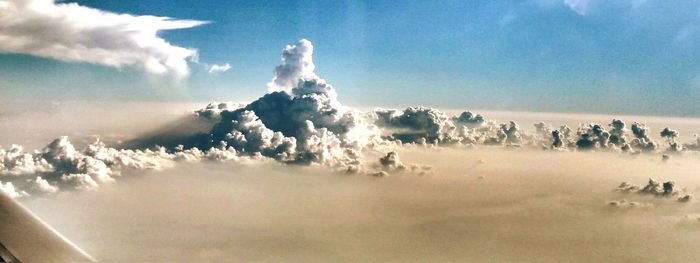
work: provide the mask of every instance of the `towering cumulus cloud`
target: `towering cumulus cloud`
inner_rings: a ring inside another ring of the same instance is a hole
[[[312,60],[313,48],[311,41],[302,39],[295,45],[288,45],[283,51],[281,64],[274,69],[272,81],[267,85],[272,92],[243,107],[231,110],[227,108],[218,112],[218,121],[211,130],[210,139],[214,146],[232,147],[241,152],[254,155],[258,154],[288,162],[356,165],[359,152],[377,137],[374,127],[366,123],[359,112],[344,106],[338,100],[338,95],[333,87],[314,73],[314,65]]]
[[[268,85],[268,89],[273,92],[276,91],[289,91],[290,88],[296,87],[301,79],[313,79],[318,78],[314,72],[315,66],[312,59],[313,51],[313,46],[311,42],[305,39],[301,39],[296,45],[289,45],[284,48],[282,56],[282,63],[275,68],[273,72],[273,79]]]
[[[85,62],[119,68],[126,66],[133,66],[154,74],[170,74],[181,79],[189,74],[187,59],[196,60],[197,50],[172,45],[157,35],[158,31],[189,28],[200,25],[206,22],[191,20],[176,20],[166,17],[144,16],[135,16],[127,14],[117,14],[86,7],[73,3],[57,3],[52,0],[2,0],[0,4],[0,52],[24,54],[72,62]]]

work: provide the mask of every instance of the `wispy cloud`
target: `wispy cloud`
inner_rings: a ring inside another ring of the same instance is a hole
[[[208,72],[211,74],[213,74],[225,72],[231,69],[231,65],[228,63],[224,63],[226,64],[219,65],[215,64],[210,66]]]
[[[0,0],[0,52],[24,54],[72,62],[83,62],[119,68],[126,66],[138,68],[151,74],[162,75],[171,75],[177,78],[183,78],[189,75],[188,60],[197,60],[197,50],[173,45],[157,35],[159,31],[190,28],[204,24],[207,22],[192,20],[178,20],[166,17],[148,16],[136,16],[128,14],[117,14],[83,6],[73,3],[57,3],[52,0]]]
[[[573,11],[583,16],[586,15],[589,10],[590,7],[593,0],[565,0],[564,3]]]

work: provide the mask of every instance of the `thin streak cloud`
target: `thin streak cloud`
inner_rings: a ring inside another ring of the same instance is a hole
[[[225,72],[231,69],[231,65],[228,63],[224,63],[226,64],[219,65],[215,64],[210,66],[208,71],[210,74],[214,74],[221,73]]]

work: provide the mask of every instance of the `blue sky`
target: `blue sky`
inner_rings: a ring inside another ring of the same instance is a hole
[[[146,73],[134,67],[115,68],[87,63],[61,61],[24,54],[0,54],[0,96],[13,99],[80,100],[175,100],[180,101],[251,100],[265,93],[273,67],[279,63],[281,48],[302,38],[312,40],[315,48],[314,58],[318,74],[338,89],[341,102],[358,106],[394,106],[425,105],[445,108],[620,113],[700,116],[700,49],[700,1],[586,0],[483,1],[166,1],[143,0],[98,1],[76,1],[81,5],[112,12],[200,20],[210,23],[185,29],[162,31],[158,35],[176,46],[198,49],[200,64],[189,63],[190,75],[178,81]],[[229,63],[232,70],[210,75],[203,64],[218,64]]]

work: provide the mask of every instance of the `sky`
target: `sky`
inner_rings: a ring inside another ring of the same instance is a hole
[[[4,100],[204,101],[250,101],[264,94],[284,47],[305,38],[313,42],[316,72],[335,87],[343,104],[370,107],[432,106],[439,108],[612,113],[687,116],[700,116],[700,108],[696,103],[700,98],[700,1],[603,0],[457,1],[158,1],[151,0],[91,1],[0,0],[0,39],[0,97]]]

